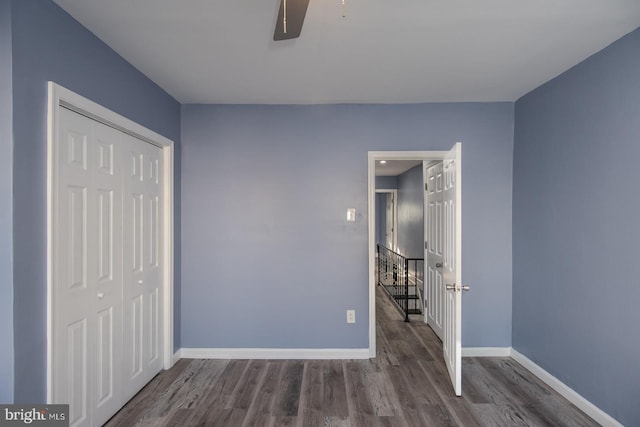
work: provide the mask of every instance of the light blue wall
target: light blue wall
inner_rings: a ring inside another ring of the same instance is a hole
[[[180,104],[124,60],[50,0],[14,0],[12,4],[14,156],[13,180],[14,184],[14,276],[15,402],[45,402],[46,364],[46,129],[47,81],[51,80],[103,105],[179,143],[180,134]]]
[[[422,165],[418,165],[405,172],[397,177],[398,187],[398,252],[408,258],[424,258],[424,224],[423,207],[424,203],[423,188],[423,180]]]
[[[638,188],[640,175],[640,28],[516,102],[515,129],[513,228],[514,251],[513,342],[515,348],[625,425],[640,426],[640,368],[640,342],[638,330],[640,323],[640,261],[640,201]]]
[[[11,34],[11,4],[9,0],[0,0],[0,403],[13,403],[13,371],[14,367],[13,350],[13,280],[12,257],[12,152],[13,139],[12,98],[12,57]]]
[[[182,347],[359,348],[368,347],[367,174],[367,150],[448,150],[456,141],[463,141],[463,278],[475,289],[464,297],[463,342],[465,346],[511,346],[511,230],[513,131],[513,103],[477,104],[274,106],[242,106],[186,105],[182,106]],[[346,210],[353,206],[361,215],[355,224],[345,223]],[[358,322],[353,326],[345,323],[345,309],[356,309]]]
[[[375,183],[376,189],[397,189],[397,177],[395,176],[376,176],[375,179]]]

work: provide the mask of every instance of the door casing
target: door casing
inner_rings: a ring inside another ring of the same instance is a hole
[[[164,347],[162,351],[163,368],[168,369],[174,364],[173,345],[173,285],[174,235],[173,231],[174,191],[174,142],[100,105],[53,82],[48,82],[47,154],[47,402],[51,403],[53,396],[53,331],[55,311],[52,296],[56,285],[55,280],[56,255],[54,250],[57,236],[53,224],[55,224],[55,175],[57,166],[53,153],[58,140],[59,109],[63,107],[119,130],[162,149],[164,172],[164,203],[162,207],[165,219],[163,223],[164,243],[163,259],[164,267],[162,283],[163,293],[162,309],[164,313],[162,328]]]

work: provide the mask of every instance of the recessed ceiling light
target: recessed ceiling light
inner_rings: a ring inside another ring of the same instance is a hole
[[[386,160],[380,160],[380,164],[386,164]]]

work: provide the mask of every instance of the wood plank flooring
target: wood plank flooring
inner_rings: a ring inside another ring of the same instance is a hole
[[[463,358],[463,397],[455,397],[442,356],[441,343],[429,327],[419,320],[405,323],[401,314],[382,290],[378,289],[376,303],[378,356],[373,360],[179,360],[171,370],[162,372],[105,425],[110,427],[119,426],[297,426],[371,427],[376,426],[553,426],[582,427],[599,425],[536,378],[511,358]]]

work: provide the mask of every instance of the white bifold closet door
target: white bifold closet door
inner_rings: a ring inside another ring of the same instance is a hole
[[[162,174],[161,149],[96,121],[61,107],[60,111],[58,140],[54,150],[55,178],[52,194],[55,212],[53,227],[55,259],[53,270],[52,363],[53,403],[70,403],[70,426],[99,426],[107,420],[162,368],[161,349],[162,236]]]

